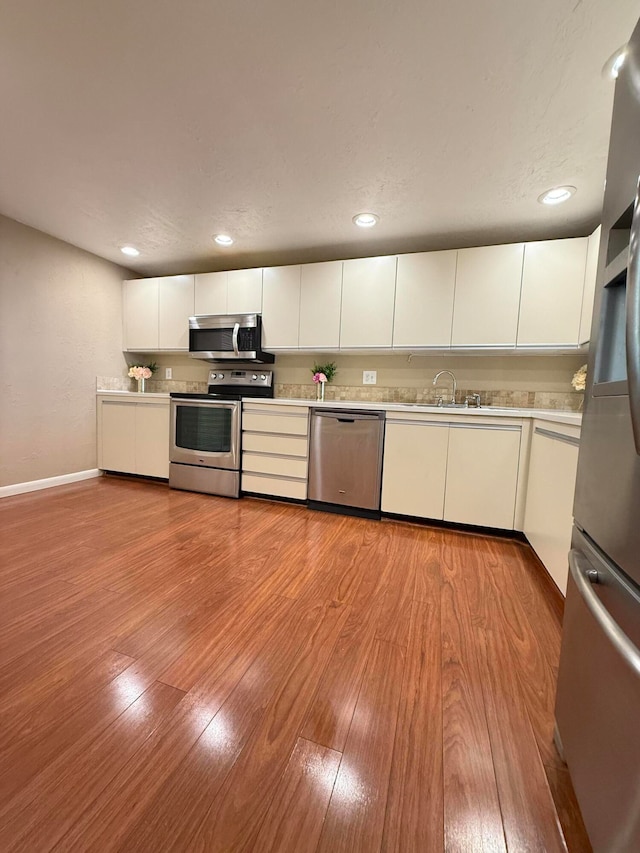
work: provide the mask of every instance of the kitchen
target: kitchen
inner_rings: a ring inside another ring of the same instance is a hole
[[[156,283],[167,275],[193,275],[194,300],[197,277],[212,274],[224,277],[227,269],[229,277],[236,270],[262,270],[262,295],[264,299],[264,272],[278,268],[297,267],[337,261],[342,267],[355,263],[351,259],[394,258],[393,304],[396,305],[399,260],[413,253],[454,253],[473,252],[473,247],[518,245],[521,242],[523,257],[527,247],[538,241],[573,240],[577,236],[586,240],[599,222],[595,215],[599,203],[588,202],[589,193],[601,199],[595,191],[596,172],[591,177],[590,190],[581,184],[575,197],[568,204],[581,204],[580,196],[585,200],[580,219],[574,214],[572,220],[557,212],[562,208],[551,209],[551,220],[543,206],[537,204],[527,227],[514,216],[508,223],[503,222],[492,234],[480,230],[474,237],[460,224],[447,226],[447,206],[444,197],[441,204],[442,222],[451,237],[434,237],[428,241],[422,236],[409,240],[406,236],[416,231],[397,209],[398,224],[390,227],[391,212],[384,205],[384,191],[378,199],[382,207],[376,205],[375,210],[382,216],[369,235],[382,228],[382,237],[354,236],[348,242],[343,238],[338,249],[318,247],[312,251],[309,247],[319,245],[307,236],[297,245],[295,227],[291,226],[288,257],[284,252],[274,255],[275,241],[272,249],[263,244],[261,257],[256,252],[252,256],[246,229],[251,217],[241,203],[237,213],[238,230],[233,233],[241,237],[238,255],[224,255],[224,248],[206,258],[201,250],[201,256],[196,258],[196,251],[187,263],[177,251],[171,259],[162,253],[168,251],[177,231],[170,234],[167,230],[162,237],[165,222],[159,214],[156,233],[143,244],[140,266],[134,270],[114,266],[118,242],[134,241],[134,232],[149,234],[149,225],[137,229],[124,210],[117,215],[127,232],[116,236],[113,250],[102,248],[96,241],[97,232],[102,229],[102,214],[94,208],[85,207],[80,221],[85,223],[76,229],[75,236],[67,236],[67,240],[89,247],[92,245],[100,258],[39,233],[7,218],[1,220],[1,232],[7,250],[2,267],[3,367],[7,366],[5,403],[2,416],[3,478],[1,487],[4,500],[2,510],[10,520],[9,529],[26,533],[28,524],[36,531],[32,546],[47,549],[46,542],[49,542],[49,576],[40,568],[35,551],[23,566],[25,577],[33,577],[42,602],[47,600],[48,590],[59,592],[61,587],[81,594],[82,604],[106,608],[96,617],[96,622],[104,625],[104,631],[115,631],[120,640],[109,648],[122,656],[143,660],[146,636],[166,637],[167,650],[178,647],[168,643],[172,632],[169,614],[165,623],[162,622],[161,609],[154,615],[155,625],[144,625],[142,614],[138,633],[131,634],[133,626],[120,625],[119,627],[108,621],[115,618],[106,606],[110,596],[134,595],[131,584],[139,583],[138,594],[148,589],[152,577],[164,595],[170,589],[162,584],[170,581],[172,567],[182,566],[186,574],[184,584],[190,583],[189,577],[207,601],[216,592],[205,585],[203,579],[190,575],[188,565],[182,562],[182,557],[210,566],[211,553],[217,553],[220,578],[229,582],[229,595],[240,595],[243,584],[259,583],[260,572],[275,572],[277,582],[274,581],[276,596],[302,601],[306,593],[313,597],[312,589],[325,591],[319,596],[323,600],[331,587],[330,578],[347,577],[343,574],[351,564],[357,568],[359,576],[354,588],[353,582],[344,587],[337,586],[332,597],[344,607],[352,608],[351,615],[326,612],[327,643],[331,637],[341,636],[343,631],[347,631],[346,637],[354,629],[346,626],[360,624],[353,614],[363,607],[362,597],[368,588],[371,602],[376,601],[375,578],[358,563],[357,555],[366,556],[372,566],[377,548],[372,548],[372,537],[380,537],[380,552],[393,554],[403,541],[410,550],[405,556],[399,556],[402,565],[405,561],[411,572],[411,582],[423,584],[421,590],[415,585],[411,594],[394,574],[390,579],[386,570],[382,573],[386,585],[374,633],[375,645],[351,664],[355,666],[352,685],[362,685],[360,706],[355,695],[354,703],[343,702],[343,709],[356,708],[355,722],[366,712],[365,697],[372,697],[378,674],[388,670],[396,679],[409,678],[409,667],[404,668],[395,649],[408,650],[411,637],[426,640],[428,633],[420,634],[417,629],[421,617],[426,627],[434,598],[427,592],[434,578],[423,572],[423,564],[412,562],[421,547],[429,564],[439,552],[442,558],[437,571],[444,572],[442,601],[437,613],[450,615],[450,594],[458,607],[471,608],[470,616],[478,623],[496,616],[491,608],[483,613],[473,610],[479,605],[470,597],[465,604],[458,598],[463,588],[473,588],[473,573],[460,575],[460,572],[469,573],[469,567],[476,564],[480,553],[495,567],[494,580],[497,576],[501,582],[497,590],[486,568],[478,567],[478,575],[490,588],[501,606],[515,608],[515,619],[507,620],[509,625],[536,624],[550,640],[550,646],[543,651],[539,640],[527,639],[539,650],[533,657],[521,656],[516,693],[524,691],[528,700],[526,714],[533,721],[534,737],[529,729],[523,740],[536,751],[532,754],[541,773],[535,776],[542,786],[539,790],[547,807],[547,817],[555,807],[566,821],[567,814],[577,807],[569,792],[566,769],[551,751],[542,731],[552,717],[552,709],[543,710],[544,702],[553,702],[553,655],[556,654],[559,639],[559,621],[554,622],[550,614],[558,601],[550,586],[541,594],[544,572],[538,564],[527,562],[523,548],[512,540],[465,538],[466,534],[451,532],[452,539],[439,538],[441,535],[435,527],[403,527],[400,522],[361,522],[369,526],[356,528],[358,520],[323,513],[310,513],[307,509],[284,503],[243,500],[238,502],[167,490],[166,485],[101,478],[31,494],[28,488],[16,489],[20,485],[30,484],[36,490],[40,481],[48,481],[46,485],[69,482],[68,476],[83,471],[88,476],[99,467],[97,463],[97,444],[93,424],[95,423],[96,388],[117,392],[132,385],[109,389],[102,380],[126,380],[127,363],[158,361],[160,379],[151,381],[185,383],[184,392],[205,390],[209,366],[202,364],[194,366],[184,351],[160,352],[161,348],[150,345],[136,348],[128,345],[126,338],[122,340],[122,319],[127,310],[121,307],[122,280],[134,283],[136,275]],[[303,398],[312,403],[315,387],[311,381],[311,368],[316,363],[337,361],[339,374],[327,390],[327,407],[332,392],[342,401],[354,402],[366,400],[365,394],[372,394],[372,403],[393,404],[393,400],[386,400],[383,389],[394,388],[404,403],[436,402],[436,398],[427,395],[433,392],[432,379],[442,369],[452,370],[456,375],[459,389],[484,396],[484,402],[494,402],[496,410],[503,407],[494,401],[519,400],[517,407],[521,443],[523,433],[534,428],[537,421],[521,411],[524,409],[579,408],[579,397],[572,391],[570,378],[586,360],[580,341],[556,341],[575,347],[571,355],[528,355],[524,346],[519,353],[517,335],[509,342],[511,353],[471,355],[468,352],[454,352],[444,344],[438,354],[414,352],[413,347],[393,353],[393,314],[381,311],[380,316],[391,322],[391,338],[382,343],[374,341],[372,347],[353,338],[353,346],[372,350],[366,355],[342,352],[326,345],[303,352],[284,352],[296,348],[296,345],[278,350],[274,364],[276,391],[275,406],[279,397],[285,407],[295,400],[299,405]],[[463,837],[455,832],[471,834],[463,835],[470,846],[477,832],[488,843],[497,819],[501,828],[498,830],[502,838],[503,825],[508,844],[516,850],[513,832],[519,818],[524,825],[527,822],[525,815],[532,815],[522,803],[510,802],[509,795],[510,786],[505,781],[509,773],[521,765],[522,758],[505,757],[506,744],[499,739],[500,726],[505,722],[498,716],[492,698],[482,699],[482,690],[477,695],[478,681],[465,714],[464,703],[453,703],[454,715],[459,720],[465,734],[473,736],[483,768],[487,760],[496,762],[498,780],[473,772],[473,763],[464,763],[464,753],[456,750],[454,742],[450,742],[444,753],[446,778],[465,778],[470,787],[463,785],[460,791],[493,791],[486,812],[479,809],[477,821],[465,824],[461,799],[458,804],[445,791],[445,813],[448,815],[445,832],[449,849],[461,849],[464,846]],[[281,744],[284,751],[261,767],[273,782],[275,798],[261,800],[254,821],[260,822],[267,816],[265,827],[278,819],[278,803],[282,809],[286,806],[284,785],[290,780],[285,770],[295,771],[297,766],[303,766],[305,758],[317,760],[313,745],[318,740],[317,750],[333,768],[326,771],[337,781],[332,799],[321,801],[326,804],[323,812],[318,799],[314,814],[318,822],[310,833],[310,850],[323,832],[322,844],[338,849],[341,800],[339,794],[347,790],[348,760],[358,754],[358,748],[363,754],[372,750],[364,738],[359,745],[357,727],[334,740],[321,735],[322,721],[319,716],[315,724],[310,718],[298,726],[292,724],[301,711],[297,706],[290,717],[294,741]],[[50,764],[40,750],[53,748],[45,738],[40,742],[32,736],[30,741],[25,730],[27,753],[31,756],[30,763],[24,764],[26,774],[19,783],[22,787],[7,789],[7,807],[3,814],[11,815],[16,835],[7,837],[37,839],[42,849],[47,849],[42,835],[35,834],[38,819],[40,828],[52,831],[52,838],[73,839],[78,815],[74,812],[72,796],[65,805],[66,812],[55,817],[58,801],[52,793],[41,799],[42,812],[31,825],[20,826],[19,819],[38,786],[41,791],[52,791],[55,767],[65,767],[64,759],[73,757],[73,743],[70,741],[51,756],[59,760]],[[130,768],[151,749],[154,742],[159,743],[161,755],[170,756],[171,753],[162,751],[162,732],[168,729],[177,712],[168,707],[179,698],[171,693],[191,686],[189,677],[176,669],[171,676],[160,669],[161,678],[147,674],[151,678],[150,687],[142,678],[141,696],[151,691],[150,700],[166,703],[165,711],[170,715],[164,727],[159,717],[156,732],[144,749],[134,735],[128,736],[128,721],[136,712],[122,713],[122,741],[116,730],[108,726],[105,730],[112,740],[94,741],[85,732],[86,744],[93,743],[100,755],[111,756],[113,783],[108,798],[97,797],[96,808],[102,808],[101,803],[117,803],[117,779],[124,780]],[[403,828],[421,826],[418,813],[411,813],[398,806],[400,792],[413,790],[410,785],[406,789],[396,775],[401,771],[398,759],[392,760],[393,744],[381,743],[379,767],[369,768],[374,775],[387,780],[371,789],[376,791],[376,802],[384,815],[384,802],[396,803],[400,811],[389,810],[387,822],[381,827],[379,820],[371,820],[371,814],[361,812],[349,829],[350,849],[377,849],[384,835],[388,849],[394,849],[391,837],[402,838]],[[79,174],[71,179],[74,191],[66,196],[69,204],[61,210],[57,225],[38,220],[41,215],[21,209],[17,194],[1,202],[0,209],[16,220],[21,220],[62,236],[73,220],[74,193],[80,193],[83,182],[89,179],[82,158],[72,162],[68,155],[60,155],[59,137],[53,137],[49,152],[45,156],[43,166],[51,166],[47,174],[33,174],[33,186],[38,186],[38,194],[43,210],[47,198],[53,200],[65,196],[61,186],[55,185],[63,179],[64,166],[77,166]],[[14,640],[12,647],[18,659],[27,659],[25,648],[20,649],[18,635],[32,645],[29,648],[45,648],[36,644],[59,634],[62,638],[64,625],[73,626],[73,605],[70,602],[67,608],[58,600],[46,625],[43,623],[40,633],[29,621],[28,597],[20,596],[24,609],[12,611],[9,638]],[[245,777],[241,775],[241,766],[255,767],[254,763],[261,750],[261,722],[249,740],[244,755],[227,778],[218,798],[220,810],[218,824],[232,828],[239,825],[239,813],[230,806],[235,790],[246,793],[248,807],[255,803]],[[331,667],[339,669],[340,656],[329,659],[326,643],[319,650],[319,658],[301,686],[306,714],[322,672],[325,678]],[[447,427],[444,431],[453,432],[453,425],[460,418],[492,418],[479,410],[445,413],[429,410],[412,412],[394,411],[394,418],[400,420],[428,414],[428,420],[446,421]],[[181,606],[196,609],[189,617],[190,610],[170,614],[176,620],[174,635],[178,644],[186,642],[184,632],[177,631],[192,621],[194,630],[199,626],[202,630],[205,608],[198,610],[195,603],[187,601],[186,586],[181,586]],[[618,22],[610,36],[611,43],[600,65],[628,36],[634,24],[633,10],[628,9],[627,21]],[[55,708],[64,708],[64,701],[70,702],[74,690],[81,682],[76,669],[69,662],[64,690],[56,698]],[[469,650],[465,637],[458,637],[458,657],[468,664],[482,682],[479,672],[476,670],[479,652]],[[398,737],[401,739],[410,718],[405,716],[404,705],[396,705],[385,725],[398,726]],[[309,577],[285,578],[279,560],[306,568]],[[496,643],[504,649],[509,635],[501,631],[480,632],[481,642]],[[222,525],[218,530],[228,530],[228,536],[221,534],[213,540],[214,531],[206,529],[208,507],[216,507],[212,520]],[[450,665],[444,677],[452,678],[451,635],[437,654],[448,656]],[[82,778],[91,779],[91,763],[82,762],[79,754],[68,767],[84,768]],[[297,551],[295,537],[304,529],[312,537],[303,551]],[[45,698],[52,695],[51,686],[42,681],[39,707],[46,717]],[[570,37],[574,19],[567,13],[559,29],[561,36]],[[601,164],[606,156],[607,119],[597,133],[601,139]],[[516,587],[506,594],[511,566],[523,566],[522,572],[517,572]],[[90,151],[91,128],[79,128],[80,142]],[[200,534],[187,525],[189,513],[206,525]],[[593,39],[595,32],[605,26],[601,17],[597,27],[586,17],[583,22]],[[600,78],[600,67],[597,70],[603,104],[610,103],[611,94],[604,91],[605,80]],[[138,403],[141,398],[129,397],[145,409],[152,405],[153,393],[146,391],[143,402]],[[10,540],[9,557],[14,561],[21,553],[17,540]],[[82,504],[95,486],[97,503],[93,510]],[[361,374],[376,371],[376,385],[364,386]],[[456,690],[452,681],[447,689],[441,685],[445,701],[452,702]],[[15,707],[28,708],[26,692],[19,704],[20,691],[14,690]],[[355,211],[351,206],[350,217],[376,200],[373,196],[364,199]],[[162,166],[163,152],[161,144],[154,153],[154,167]],[[163,567],[157,562],[164,547],[172,561]],[[231,230],[230,221],[221,221],[210,227],[222,231]],[[257,152],[250,139],[240,134],[234,140],[247,140],[249,156]],[[28,366],[37,346],[38,369],[32,373]],[[176,322],[184,329],[183,319],[172,309],[165,315],[170,320],[176,315]],[[518,277],[517,293],[520,294],[515,317],[521,309],[522,277]],[[456,568],[450,556],[453,552],[461,556],[464,565]],[[61,789],[78,793],[70,776]],[[323,552],[314,568],[308,561],[319,548]],[[211,612],[228,605],[214,598],[211,600]],[[130,777],[122,791],[135,791],[135,777]],[[583,274],[580,307],[576,308],[580,326],[585,277]],[[412,630],[400,638],[393,630],[394,619],[398,621],[398,630]],[[85,532],[67,513],[75,512],[86,527]],[[50,514],[51,524],[58,522],[63,526],[58,530],[51,525],[46,529],[42,526]],[[411,611],[411,622],[406,627],[399,614]],[[536,396],[547,394],[548,405],[536,405]],[[461,339],[460,347],[477,345],[479,340]],[[176,785],[182,768],[178,766],[170,777]],[[269,328],[265,319],[265,349],[269,349]],[[388,98],[384,85],[373,100]],[[283,648],[287,645],[281,631],[274,634]],[[539,192],[563,180],[551,180],[539,188]],[[196,776],[187,780],[190,790],[196,791]],[[260,313],[268,318],[268,302],[263,301]],[[19,752],[10,744],[8,752],[20,761]],[[197,214],[199,193],[194,193],[192,206]],[[332,165],[339,180],[340,176],[340,162],[338,160]],[[23,96],[27,94],[30,76],[25,75]],[[282,764],[282,755],[292,756],[292,764]],[[17,593],[16,579],[12,575],[8,584]],[[255,524],[256,531],[262,531],[262,541],[249,529]],[[429,806],[437,809],[442,800],[429,800]],[[433,836],[433,849],[440,849],[437,833]],[[15,176],[7,175],[6,188],[16,181]],[[487,321],[478,322],[476,317],[476,328],[487,329]],[[260,660],[258,648],[252,647],[253,660]],[[156,393],[167,394],[169,386],[159,386]],[[59,537],[65,531],[70,549],[67,554],[64,539]],[[429,842],[423,834],[421,837],[423,849],[428,849]],[[354,301],[359,314],[363,310],[363,301]],[[473,483],[479,479],[468,470],[468,480]],[[358,163],[352,163],[354,179],[357,179]],[[456,154],[456,141],[449,145],[452,156]],[[286,332],[295,329],[296,323],[285,324]],[[232,630],[233,619],[226,618],[227,630]],[[171,379],[163,378],[167,367],[172,371]],[[242,646],[242,655],[250,655],[249,646]],[[36,59],[26,51],[23,62]],[[167,92],[174,95],[171,81],[167,81]],[[129,578],[124,566],[132,566],[133,574]],[[148,753],[151,762],[159,760],[154,752]],[[233,542],[239,547],[234,556],[230,546]],[[99,825],[94,823],[92,830],[85,821],[85,830],[91,832]],[[149,311],[143,310],[138,316],[148,319]],[[300,311],[298,310],[297,334],[300,335]],[[505,417],[503,412],[495,412],[495,420]],[[415,713],[427,713],[419,703]],[[238,198],[247,190],[237,186]],[[130,434],[129,444],[137,444],[137,439]],[[551,800],[548,786],[553,788],[555,800]],[[48,282],[48,287],[38,287],[38,281]],[[525,474],[515,479],[525,485]],[[272,136],[265,141],[267,150],[272,143]],[[359,546],[353,550],[350,540],[359,542]],[[23,685],[25,691],[30,683],[28,675]],[[532,566],[538,565],[539,574],[532,573]],[[341,753],[348,757],[336,765]],[[412,849],[397,843],[395,849]],[[274,530],[265,540],[263,531]],[[33,144],[33,140],[22,139],[24,145]],[[522,678],[522,673],[531,673],[531,679]],[[76,835],[76,842],[81,844],[83,835]],[[32,346],[25,351],[25,341],[29,340]],[[596,14],[592,4],[588,4],[589,12]],[[100,61],[105,61],[106,54],[99,53]],[[109,565],[109,550],[115,562]],[[344,564],[332,561],[342,556]],[[123,605],[119,598],[114,605],[116,608]],[[316,157],[316,164],[324,162],[321,156]],[[343,347],[339,340],[338,346],[349,350],[349,342]],[[291,646],[292,660],[296,660],[294,648]],[[48,725],[53,725],[54,717],[48,717]],[[116,747],[114,752],[107,748],[108,743]],[[574,421],[566,432],[576,429]],[[516,151],[519,147],[516,139],[512,143]],[[118,677],[113,680],[121,684],[125,680]],[[435,516],[431,512],[424,513],[429,519]],[[278,599],[269,606],[277,609]],[[345,792],[342,806],[349,801]],[[60,614],[61,622],[56,622],[55,614]],[[246,176],[249,183],[257,176]],[[547,838],[546,849],[553,849]],[[160,524],[169,524],[167,529],[158,527]],[[341,297],[341,306],[344,304],[344,289]],[[571,453],[574,448],[571,444],[566,444]],[[251,623],[247,623],[246,631],[251,631]],[[129,675],[134,677],[135,663]],[[515,725],[515,716],[507,718]],[[270,849],[278,849],[274,840]],[[349,221],[349,227],[355,232],[356,228]],[[163,801],[157,788],[158,802]],[[388,32],[393,43],[393,29]],[[491,679],[497,674],[489,669]],[[176,708],[185,707],[178,700]],[[111,163],[123,162],[115,157]],[[29,505],[36,514],[30,516]],[[20,93],[15,91],[17,105]],[[304,641],[298,632],[298,643]],[[209,741],[215,751],[215,740]],[[558,792],[564,792],[564,803]],[[571,824],[575,831],[577,818]],[[182,22],[182,26],[190,27],[190,23]],[[99,204],[106,209],[106,200]],[[280,247],[287,244],[280,238]],[[522,456],[529,464],[529,455]],[[464,481],[465,465],[461,466]],[[191,138],[198,139],[197,130]],[[191,642],[195,642],[197,635],[193,634]],[[207,743],[198,741],[203,749]],[[541,827],[532,819],[531,825]],[[233,116],[235,107],[228,108]],[[184,538],[186,531],[189,531],[189,539]],[[345,315],[345,322],[349,320],[349,312]],[[18,621],[23,611],[24,621]],[[400,717],[394,716],[400,707]],[[556,839],[560,849],[563,842]],[[54,66],[62,74],[61,66]],[[16,359],[15,353],[21,353],[21,357]],[[398,513],[399,515],[412,515],[413,513]],[[149,548],[145,551],[145,537]],[[119,614],[126,621],[126,613]],[[47,650],[48,655],[53,655],[52,649]],[[213,738],[215,728],[209,730]],[[273,99],[270,101],[271,108],[275,106]],[[542,691],[535,699],[536,690]],[[65,21],[65,26],[71,26],[71,22]],[[392,782],[389,782],[389,773],[392,773]],[[276,304],[283,304],[282,300],[276,300]],[[339,644],[336,649],[347,648]],[[115,754],[122,748],[119,758]],[[499,777],[503,770],[507,776]],[[5,670],[8,679],[11,671]],[[216,725],[223,721],[219,716]],[[113,820],[108,821],[113,830]],[[394,704],[387,703],[387,710]],[[113,167],[105,166],[105,172]],[[194,311],[200,313],[194,303]],[[48,164],[47,157],[54,159]],[[288,849],[281,844],[279,849]],[[156,333],[159,328],[155,320]],[[82,660],[81,654],[75,662]],[[553,430],[558,431],[556,422]],[[433,646],[433,653],[436,654],[436,647]],[[79,707],[73,713],[80,713]]]

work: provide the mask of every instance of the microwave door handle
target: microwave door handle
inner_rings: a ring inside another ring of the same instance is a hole
[[[239,356],[238,343],[238,336],[240,327],[238,321],[234,325],[232,336],[232,344],[235,356],[237,357]]]
[[[640,456],[640,177],[639,179],[630,236],[626,294],[626,354],[629,404],[636,452]]]

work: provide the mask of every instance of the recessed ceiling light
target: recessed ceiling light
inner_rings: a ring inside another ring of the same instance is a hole
[[[372,227],[378,223],[379,218],[376,214],[370,213],[360,213],[352,218],[353,223],[359,227],[364,228],[368,228]]]
[[[547,205],[556,205],[566,201],[576,192],[576,188],[574,186],[566,185],[550,189],[541,194],[538,198],[538,202]]]
[[[140,252],[135,247],[129,246],[124,246],[120,249],[123,254],[132,257],[136,257],[140,255]]]
[[[225,246],[229,246],[233,244],[234,240],[230,236],[222,234],[219,234],[214,237],[215,242],[220,245]]]
[[[625,61],[626,56],[627,46],[623,45],[611,55],[602,68],[602,76],[609,79],[617,79],[620,71]]]

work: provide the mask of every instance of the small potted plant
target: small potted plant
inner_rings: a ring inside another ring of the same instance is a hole
[[[311,370],[313,377],[313,382],[316,383],[316,397],[318,401],[324,401],[325,397],[325,384],[332,381],[337,371],[337,365],[333,362],[323,365],[319,364],[315,364]]]

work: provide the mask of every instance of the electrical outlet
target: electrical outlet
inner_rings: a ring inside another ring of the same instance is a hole
[[[377,382],[377,371],[363,371],[363,385],[370,385],[368,384],[375,385]]]
[[[168,380],[172,379],[172,368],[170,367],[166,367],[165,370],[165,379]]]

